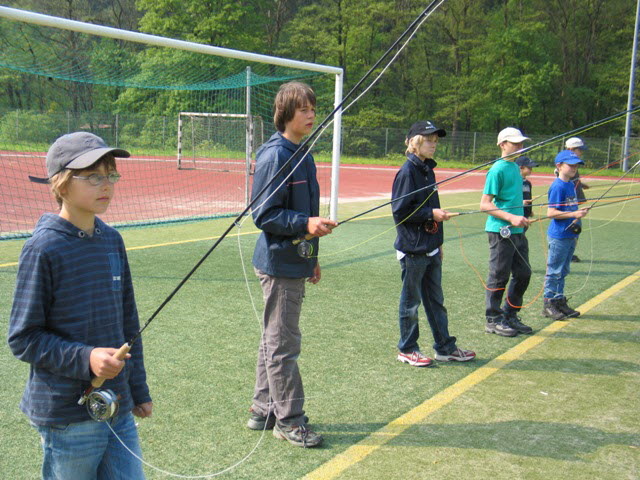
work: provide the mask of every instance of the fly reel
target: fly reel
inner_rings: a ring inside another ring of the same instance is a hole
[[[582,231],[582,229],[581,224],[577,223],[573,223],[575,224],[571,224],[569,228],[571,232],[577,235],[579,235]]]
[[[504,226],[500,228],[499,233],[501,237],[506,239],[511,237],[511,231],[509,226]]]
[[[103,422],[111,419],[117,414],[119,406],[118,398],[112,390],[108,389],[98,389],[100,390],[95,390],[88,394],[85,403],[89,414],[92,419],[99,422]]]
[[[298,255],[304,258],[310,258],[312,257],[314,252],[314,248],[312,243],[306,240],[302,240],[298,245],[297,247],[297,251]]]

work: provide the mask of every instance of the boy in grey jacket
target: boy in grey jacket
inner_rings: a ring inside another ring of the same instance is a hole
[[[319,189],[313,157],[306,150],[293,159],[289,167],[271,183],[275,175],[297,149],[303,138],[311,132],[315,119],[315,94],[308,85],[298,82],[291,82],[281,86],[275,100],[274,122],[278,130],[258,151],[251,199],[257,201],[252,213],[255,225],[262,230],[254,250],[253,263],[262,287],[264,297],[263,332],[258,355],[255,389],[248,428],[258,430],[273,428],[274,437],[289,441],[294,446],[313,447],[322,444],[323,438],[308,427],[303,408],[304,390],[297,363],[301,348],[301,335],[299,327],[300,313],[305,290],[305,279],[312,284],[319,283],[321,276],[320,266],[317,260],[318,238],[310,239],[315,255],[309,258],[301,256],[292,241],[307,234],[319,237],[331,233],[331,228],[337,226],[337,222],[319,216]],[[257,197],[265,185],[269,185],[261,196]]]

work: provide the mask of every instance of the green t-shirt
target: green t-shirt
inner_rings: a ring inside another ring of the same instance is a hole
[[[491,168],[487,173],[485,185],[483,193],[495,196],[493,200],[495,207],[510,213],[521,216],[524,214],[523,205],[522,179],[519,166],[515,162],[499,159]],[[490,215],[488,215],[485,227],[486,232],[499,232],[500,228],[510,223]],[[525,230],[520,227],[511,227],[511,233],[521,233]]]

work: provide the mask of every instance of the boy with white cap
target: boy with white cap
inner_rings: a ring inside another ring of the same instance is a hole
[[[485,332],[510,337],[521,333],[528,334],[533,332],[532,328],[524,324],[517,314],[522,306],[524,294],[530,281],[531,273],[528,256],[529,251],[524,229],[530,224],[524,215],[523,202],[522,179],[519,168],[515,161],[525,141],[531,140],[515,128],[507,127],[498,134],[497,143],[501,150],[501,158],[493,164],[487,175],[479,209],[488,213],[485,229],[488,235],[490,253],[489,260],[489,272],[486,284],[486,317]],[[500,306],[508,282],[509,285],[504,307]]]
[[[581,159],[584,152],[588,148],[583,140],[577,137],[571,137],[565,143],[565,149],[574,153]],[[581,179],[578,171],[576,171],[576,175],[569,180],[575,185],[578,202],[583,203],[586,199],[586,197],[583,190],[591,188],[581,180]],[[580,262],[580,258],[574,254],[571,260],[573,262]]]

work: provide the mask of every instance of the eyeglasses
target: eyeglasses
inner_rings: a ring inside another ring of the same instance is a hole
[[[117,173],[111,173],[107,175],[93,174],[86,176],[74,176],[71,178],[77,179],[84,180],[88,181],[90,185],[94,186],[98,186],[102,185],[105,178],[111,185],[116,183],[121,179],[121,175]]]

